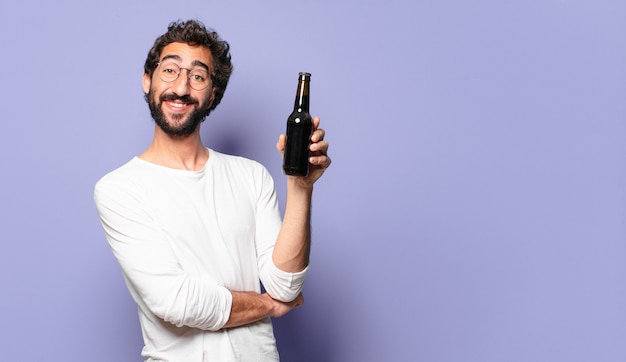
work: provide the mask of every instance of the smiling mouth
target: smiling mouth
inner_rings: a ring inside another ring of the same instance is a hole
[[[166,104],[171,110],[178,111],[184,111],[190,106],[197,104],[195,100],[188,96],[179,97],[179,96],[171,94],[161,96],[161,101]]]
[[[177,101],[165,101],[171,108],[181,110],[185,109],[186,107],[190,105],[190,103],[188,103]]]

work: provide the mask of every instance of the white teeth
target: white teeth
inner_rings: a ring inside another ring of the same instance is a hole
[[[169,102],[172,107],[179,108],[183,108],[186,104],[183,103]]]

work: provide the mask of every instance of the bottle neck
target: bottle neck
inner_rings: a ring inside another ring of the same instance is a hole
[[[295,99],[294,106],[294,110],[300,112],[309,112],[309,96],[307,95],[302,95],[298,94]]]
[[[299,109],[303,112],[309,112],[309,94],[310,74],[306,73],[300,73],[296,95],[294,105],[294,111]]]

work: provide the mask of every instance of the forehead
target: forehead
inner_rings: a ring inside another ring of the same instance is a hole
[[[167,45],[162,49],[159,60],[162,60],[166,57],[171,57],[180,61],[182,66],[188,66],[194,63],[199,62],[206,64],[209,68],[212,64],[212,58],[210,50],[206,47],[202,45],[191,45],[184,43],[175,42]]]

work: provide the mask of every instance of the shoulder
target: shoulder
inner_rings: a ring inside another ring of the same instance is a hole
[[[223,179],[227,179],[230,184],[242,184],[257,189],[269,187],[274,188],[274,180],[266,167],[259,162],[245,157],[226,154],[211,150],[213,159],[211,166],[213,173]]]
[[[132,178],[145,172],[145,163],[138,158],[134,157],[126,163],[118,168],[106,174],[99,180],[97,184],[103,183],[114,182],[115,180],[122,179]]]
[[[233,171],[237,171],[249,173],[267,173],[266,167],[257,161],[241,156],[232,155],[219,152],[211,150],[211,157],[213,157],[213,166],[217,168],[228,169]]]
[[[100,179],[97,182],[95,186],[95,194],[109,194],[131,189],[140,189],[141,187],[142,179],[146,177],[146,164],[137,158],[133,158],[125,164],[118,168],[106,174]]]

